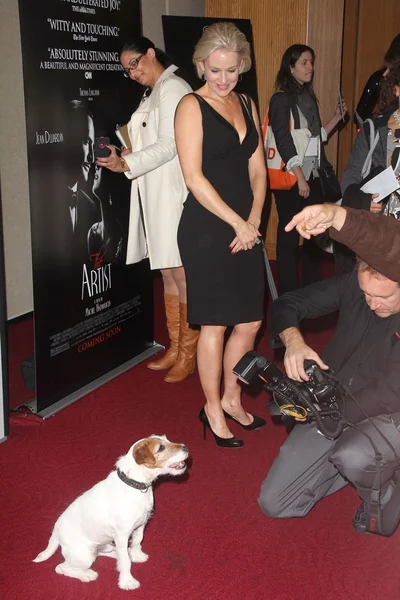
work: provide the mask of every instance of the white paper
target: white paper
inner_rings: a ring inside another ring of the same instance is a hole
[[[318,156],[318,148],[319,138],[317,137],[311,137],[308,143],[308,145],[306,149],[305,156]]]
[[[372,201],[378,203],[384,198],[395,191],[400,188],[400,184],[396,177],[392,167],[390,166],[380,173],[361,187],[361,190],[366,193],[373,194],[380,194]]]

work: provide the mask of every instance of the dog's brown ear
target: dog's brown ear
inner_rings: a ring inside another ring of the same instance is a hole
[[[133,457],[135,461],[138,465],[143,465],[149,468],[154,466],[156,462],[153,452],[154,446],[153,440],[146,439],[136,445],[133,451]]]

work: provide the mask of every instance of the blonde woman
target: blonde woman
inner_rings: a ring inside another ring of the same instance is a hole
[[[241,404],[241,387],[231,370],[243,354],[253,348],[256,335],[264,315],[264,280],[262,246],[258,243],[260,219],[266,191],[266,175],[264,155],[256,109],[252,100],[247,96],[237,94],[234,90],[241,73],[249,70],[251,65],[250,47],[245,37],[234,24],[221,22],[207,28],[196,46],[193,61],[204,84],[195,94],[187,95],[178,106],[175,122],[175,135],[179,157],[187,186],[190,192],[186,200],[178,231],[178,243],[187,279],[188,311],[188,322],[201,326],[198,348],[198,367],[206,404],[199,416],[206,433],[206,427],[210,428],[218,446],[235,448],[243,446],[243,441],[233,436],[225,419],[233,419],[245,429],[252,430],[265,425],[265,421],[245,411]],[[229,326],[233,328],[224,351],[224,335]],[[223,394],[221,399],[221,381],[223,371]]]

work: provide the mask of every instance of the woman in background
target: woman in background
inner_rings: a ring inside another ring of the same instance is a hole
[[[273,190],[279,219],[277,235],[277,252],[278,286],[280,294],[299,288],[298,265],[297,260],[299,236],[296,230],[286,233],[284,227],[292,218],[306,206],[323,202],[318,169],[324,157],[323,143],[343,117],[339,105],[330,120],[322,128],[317,99],[312,87],[315,53],[311,47],[300,44],[296,44],[289,47],[283,54],[280,68],[277,75],[275,85],[276,91],[270,100],[269,111],[269,123],[274,134],[278,151],[287,169],[295,175],[297,182],[291,190]],[[319,251],[313,239],[304,241],[302,249],[302,285],[308,285],[320,279],[318,259]],[[315,149],[307,153],[302,163],[299,157],[290,130],[290,114],[292,110],[295,129],[307,128],[314,139],[314,144],[308,144]],[[347,107],[344,103],[342,111],[347,112]]]
[[[354,117],[354,121],[357,126],[361,127],[363,122],[368,118],[373,118],[376,112],[380,99],[382,79],[386,77],[390,71],[391,67],[396,65],[400,60],[400,33],[392,41],[383,59],[384,66],[380,69],[372,74],[368,80],[365,86],[357,106]]]
[[[367,180],[371,179],[391,165],[400,185],[400,62],[392,65],[381,85],[381,96],[376,111],[380,116],[373,120],[364,123],[357,137],[342,178],[343,206],[377,212],[400,219],[400,190],[395,191],[379,202],[374,202],[378,194],[365,193],[361,188]],[[355,254],[342,245],[335,243],[335,257],[337,273],[343,274],[352,270],[355,262]]]
[[[110,146],[110,157],[97,160],[97,164],[116,172],[123,172],[132,181],[127,256],[127,264],[138,262],[148,256],[151,269],[160,269],[163,279],[165,308],[170,344],[168,351],[161,359],[148,363],[148,368],[156,370],[170,369],[164,380],[173,383],[184,379],[194,370],[198,331],[190,328],[187,322],[185,275],[177,244],[177,230],[187,190],[178,159],[174,135],[174,118],[176,107],[183,96],[192,90],[190,86],[174,73],[178,68],[170,62],[167,56],[145,37],[126,41],[121,52],[120,59],[125,75],[145,88],[142,102],[131,118],[128,127],[132,150],[126,150],[118,157],[114,147]]]
[[[198,348],[198,367],[206,404],[199,416],[206,433],[206,427],[211,428],[217,446],[235,448],[243,446],[243,441],[233,436],[225,419],[231,419],[249,431],[265,426],[265,420],[246,412],[241,405],[241,388],[232,370],[242,356],[254,347],[255,337],[264,316],[264,264],[261,244],[257,244],[261,214],[266,192],[266,174],[264,154],[256,108],[248,96],[238,94],[234,90],[241,73],[249,70],[251,65],[250,47],[245,37],[233,23],[220,22],[207,27],[195,49],[193,60],[199,76],[205,83],[195,94],[187,95],[179,104],[176,115],[175,132],[179,157],[186,183],[190,191],[184,206],[178,232],[178,241],[187,279],[189,322],[201,326]],[[233,328],[224,351],[224,337],[228,326]],[[221,381],[222,371],[224,383],[223,395],[221,399]]]

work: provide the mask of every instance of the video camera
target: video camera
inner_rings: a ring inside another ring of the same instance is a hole
[[[345,422],[339,409],[342,400],[347,394],[346,390],[334,375],[332,370],[323,371],[314,361],[304,360],[305,371],[310,380],[300,383],[295,381],[284,375],[278,367],[271,361],[254,351],[246,353],[233,369],[233,373],[244,383],[249,384],[257,377],[265,382],[264,388],[272,392],[274,400],[285,423],[289,420],[308,421],[315,420],[320,433],[329,439],[336,439],[342,432]]]

